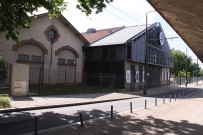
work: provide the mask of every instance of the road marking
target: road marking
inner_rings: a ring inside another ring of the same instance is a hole
[[[199,90],[186,96],[184,97],[188,97],[196,94],[200,92],[201,91],[203,90]]]

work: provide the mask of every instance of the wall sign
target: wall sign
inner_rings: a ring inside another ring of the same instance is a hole
[[[139,82],[139,71],[136,71],[135,78],[136,82]]]
[[[130,70],[126,70],[126,83],[131,83],[131,71]]]

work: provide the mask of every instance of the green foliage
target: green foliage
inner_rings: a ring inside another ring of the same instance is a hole
[[[0,108],[10,108],[11,107],[10,100],[8,97],[1,97],[0,95]]]
[[[103,8],[107,7],[106,6],[105,2],[106,3],[109,3],[113,1],[114,0],[78,0],[78,3],[77,8],[79,9],[87,15],[87,16],[91,14],[92,13],[92,9],[96,9],[95,13],[97,14],[103,11]]]
[[[8,67],[6,62],[3,60],[1,56],[0,57],[0,81],[5,81],[7,79],[7,75],[8,71],[7,72]]]
[[[179,77],[184,77],[184,72],[183,71],[179,71],[178,76]]]
[[[179,77],[186,77],[186,73],[183,71],[179,71],[178,76]],[[187,72],[187,77],[190,78],[191,77],[191,73],[189,72]]]
[[[13,40],[17,43],[19,43],[18,38],[20,28],[21,29],[29,28],[31,23],[32,19],[28,14],[33,15],[33,12],[38,10],[40,7],[44,7],[47,10],[50,17],[56,16],[56,17],[60,16],[62,11],[63,11],[67,8],[68,4],[68,3],[63,0],[1,0],[0,3],[0,33],[5,32],[6,32],[6,38],[9,39],[11,38]],[[87,15],[91,14],[93,9],[96,9],[96,13],[102,12],[103,8],[107,7],[106,6],[105,2],[106,3],[112,2],[114,0],[78,0],[77,8],[86,13],[86,15]]]
[[[186,57],[185,53],[184,53],[179,50],[175,50],[173,47],[172,52],[174,56],[174,66],[171,70],[171,73],[176,76],[182,75],[180,73],[179,75],[180,71],[186,71]],[[196,73],[197,68],[197,64],[194,62],[192,62],[192,58],[190,57],[188,57],[187,60],[188,69],[187,70],[188,72],[193,73],[193,72]],[[198,65],[198,70],[199,72],[201,68]]]

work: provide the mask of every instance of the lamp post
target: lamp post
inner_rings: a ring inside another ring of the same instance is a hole
[[[197,59],[197,63],[196,70],[197,80],[196,84],[198,84],[198,56]]]
[[[188,64],[187,59],[187,45],[186,48],[186,83],[185,84],[187,88],[188,79],[187,76],[187,68]]]
[[[153,12],[157,12],[155,11],[148,11],[150,12],[146,12],[146,22],[145,37],[145,56],[144,71],[144,78],[145,82],[144,87],[143,95],[147,95],[147,64],[148,50],[148,44],[147,46],[148,42],[147,33],[147,28],[148,18],[147,14]]]

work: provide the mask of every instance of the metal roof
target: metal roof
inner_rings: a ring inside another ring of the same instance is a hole
[[[127,42],[127,40],[128,40],[133,37],[144,31],[146,28],[146,26],[144,25],[135,25],[137,26],[133,26],[125,27],[122,29],[105,37],[101,38],[101,39],[94,42],[90,44],[90,47],[101,46],[112,45],[119,44],[123,44]],[[149,29],[149,26],[153,26],[152,25],[148,25],[148,27]]]

